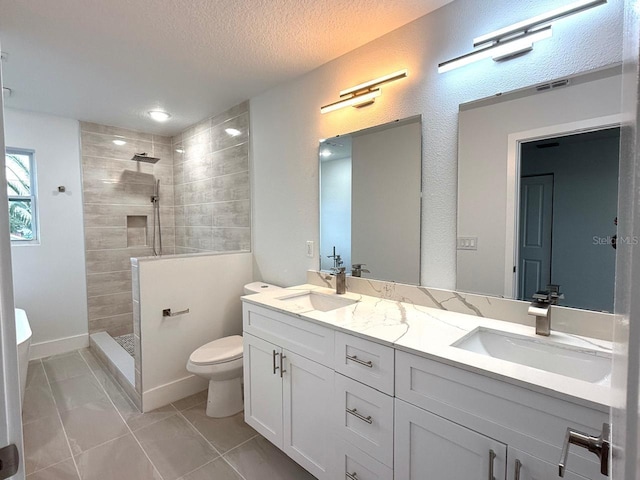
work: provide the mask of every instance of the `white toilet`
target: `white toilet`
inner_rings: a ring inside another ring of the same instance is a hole
[[[209,384],[206,414],[211,417],[219,418],[233,415],[243,410],[243,393],[242,389],[243,369],[243,340],[241,336],[236,335],[224,337],[208,343],[197,349],[192,353],[187,364],[187,370],[191,373],[209,379]],[[253,294],[280,288],[276,286],[260,282],[254,282],[244,286],[244,294]]]

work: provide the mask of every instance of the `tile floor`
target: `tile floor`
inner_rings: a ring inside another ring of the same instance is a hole
[[[146,414],[139,413],[88,348],[30,363],[23,412],[27,480],[144,480],[148,479],[167,480],[314,480],[312,476],[256,432],[243,421],[243,413],[224,419],[212,419],[205,415],[206,391]]]

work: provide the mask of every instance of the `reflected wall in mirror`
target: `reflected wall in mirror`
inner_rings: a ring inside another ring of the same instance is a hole
[[[618,66],[461,105],[459,121],[457,290],[527,300],[538,290],[545,290],[548,284],[559,284],[564,297],[559,305],[599,311],[612,311],[615,268],[615,250],[612,245],[616,235],[621,83],[620,69]]]
[[[320,269],[326,271],[335,266],[334,249],[349,274],[354,264],[365,264],[361,276],[410,284],[420,284],[421,152],[421,117],[413,117],[360,131],[327,139],[319,145],[320,181]]]

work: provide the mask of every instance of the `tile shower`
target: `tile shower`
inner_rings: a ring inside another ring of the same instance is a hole
[[[139,328],[134,328],[135,310],[132,298],[131,258],[152,256],[153,219],[152,198],[155,180],[160,180],[160,213],[163,255],[213,252],[250,251],[251,234],[248,138],[249,122],[249,104],[244,102],[220,114],[204,120],[172,138],[133,131],[116,127],[81,122],[84,220],[89,333],[105,332],[115,338],[124,346],[132,340],[133,348],[127,348],[129,354],[140,351]],[[144,152],[160,159],[156,164],[132,161],[133,154]],[[139,372],[140,358],[135,360]]]

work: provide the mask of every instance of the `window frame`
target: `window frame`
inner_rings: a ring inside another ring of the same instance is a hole
[[[37,192],[37,180],[35,156],[35,151],[30,149],[10,147],[5,147],[5,169],[7,168],[6,163],[6,157],[10,155],[20,155],[29,157],[29,165],[30,195],[10,195],[7,190],[7,206],[9,206],[11,201],[29,201],[31,206],[31,221],[33,236],[31,240],[23,239],[11,239],[11,246],[22,245],[36,245],[40,243],[40,237]]]

